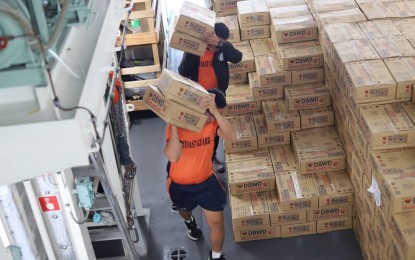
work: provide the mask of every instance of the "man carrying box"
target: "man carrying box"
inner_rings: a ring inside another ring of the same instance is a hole
[[[208,35],[204,35],[203,38],[208,44],[206,49],[204,55],[200,57],[193,54],[187,53],[185,52],[178,70],[181,75],[199,83],[206,89],[219,88],[225,95],[229,84],[229,73],[228,62],[237,63],[242,60],[242,53],[234,47],[231,43],[226,40],[229,38],[229,28],[223,23],[215,23],[214,30],[216,34]],[[217,158],[216,152],[219,142],[219,137],[216,136],[213,156],[212,158],[214,170],[219,173],[224,172],[224,168]]]
[[[220,110],[226,106],[226,99],[223,93],[217,89],[212,89],[208,92],[212,93],[203,105],[208,108],[205,113],[208,117],[208,120],[200,133],[195,132],[172,125],[167,125],[166,134],[166,144],[164,149],[164,153],[169,160],[167,168],[169,175],[167,184],[170,197],[174,204],[179,208],[179,212],[185,221],[188,237],[193,240],[200,240],[203,236],[202,232],[198,227],[191,211],[199,205],[203,210],[210,228],[210,238],[212,249],[209,255],[209,259],[225,259],[222,252],[224,240],[224,208],[227,202],[225,190],[212,170],[212,159],[215,136],[219,136],[225,140],[231,141],[236,139],[236,132],[233,127],[221,114]]]

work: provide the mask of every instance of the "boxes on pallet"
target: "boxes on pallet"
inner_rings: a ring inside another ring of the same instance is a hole
[[[362,107],[361,112],[360,124],[362,131],[366,138],[372,150],[377,150],[415,146],[415,126],[406,112],[400,103],[371,106],[366,106]]]
[[[263,113],[265,117],[267,129],[269,133],[281,132],[296,131],[301,129],[300,117],[298,111],[289,111],[284,101],[280,100],[274,101],[262,101],[262,107]]]
[[[312,234],[316,234],[317,230],[316,227],[316,223],[314,220],[313,222],[309,222],[297,224],[293,224],[281,226],[281,237],[284,238],[298,236],[308,235]]]
[[[182,76],[179,74],[174,72],[167,69],[163,69],[158,84],[158,89],[163,93],[164,97],[168,99],[176,102],[195,110],[195,111],[203,114],[207,108],[201,108],[202,101],[207,98],[209,94],[200,84]]]
[[[276,174],[277,195],[279,199],[282,212],[287,212],[310,209],[318,209],[318,194],[314,184],[312,175],[304,175],[300,174],[296,171],[286,171],[284,172],[280,172]]]
[[[269,211],[268,207],[267,196],[267,192],[255,192],[251,193],[247,193],[230,196],[230,207],[232,218],[233,229],[257,228],[270,227]]]
[[[224,149],[226,153],[236,152],[250,150],[254,150],[258,148],[257,141],[257,137],[254,123],[252,114],[243,114],[243,115],[227,117],[227,119],[234,128],[236,132],[237,138],[235,141],[228,141],[224,140],[223,145]]]
[[[193,54],[197,56],[203,56],[205,52],[207,47],[207,43],[206,43],[202,40],[174,30],[171,33],[171,37],[169,42],[169,46],[176,49]]]
[[[319,107],[315,108],[303,109],[299,110],[300,117],[301,121],[301,129],[306,129],[313,128],[317,127],[330,126],[334,125],[334,112],[332,107],[331,106],[328,106],[324,107]]]
[[[311,11],[316,13],[333,11],[340,10],[358,8],[358,6],[354,0],[336,0],[332,1],[320,0],[313,0],[310,6]]]
[[[262,158],[258,159],[252,159],[244,161],[230,162],[226,164],[228,176],[228,182],[229,190],[230,194],[234,195],[244,193],[256,192],[260,191],[275,190],[275,175],[273,170],[272,163],[270,158]]]
[[[283,94],[284,86],[282,85],[278,85],[265,87],[261,87],[259,81],[258,77],[257,72],[250,72],[249,74],[248,72],[249,85],[251,89],[253,98],[255,100],[265,100],[283,98]]]
[[[324,68],[310,68],[306,69],[298,70],[293,70],[292,73],[292,83],[293,85],[302,84],[314,83],[319,82],[323,82],[324,80]]]
[[[235,242],[240,242],[257,240],[266,239],[277,238],[281,237],[281,231],[280,227],[265,227],[261,228],[250,228],[238,229],[233,231],[234,235],[234,238]]]
[[[229,77],[229,84],[231,85],[243,83],[247,83],[248,81],[248,73],[246,72],[242,72],[244,73],[240,73],[230,74]]]
[[[311,13],[307,5],[305,4],[301,4],[303,5],[286,6],[280,7],[269,8],[271,19],[281,19],[291,17],[296,17],[300,16],[311,15]]]
[[[278,146],[270,147],[269,150],[271,158],[273,164],[274,172],[278,175],[280,171],[281,172],[290,171],[297,171],[299,167],[297,162],[293,151],[290,145],[281,145],[283,146]]]
[[[403,36],[390,36],[392,37],[374,38],[370,39],[370,41],[382,59],[388,58],[414,56],[415,54],[415,50],[408,40]]]
[[[369,21],[357,23],[365,34],[367,38],[371,39],[372,38],[377,38],[395,36],[401,36],[402,34],[398,28],[396,26],[391,20],[377,20],[373,21]]]
[[[345,86],[350,97],[356,104],[391,100],[395,99],[396,91],[396,83],[386,66],[382,60],[367,60],[365,61],[361,61],[346,63],[345,66]]]
[[[327,12],[316,13],[315,17],[318,27],[321,28],[329,24],[340,23],[350,23],[367,21],[366,17],[365,16],[361,11],[359,8],[355,8],[351,9],[339,10]]]
[[[187,107],[173,101],[168,100],[156,87],[150,85],[146,90],[143,101],[147,106],[150,109],[166,122],[176,126],[197,132],[201,131],[207,119],[207,116],[203,114],[197,112],[193,109]]]
[[[268,133],[265,122],[265,118],[263,114],[257,114],[255,115],[254,116],[254,120],[256,131],[257,131],[258,147],[261,148],[277,145],[282,145],[291,143],[290,142],[290,132],[272,133]]]
[[[271,53],[276,53],[276,50],[271,39],[269,38],[265,38],[267,39],[259,39],[251,40],[249,41],[254,55],[254,57],[265,55],[269,55]]]
[[[280,203],[278,199],[277,195],[275,191],[269,191],[267,192],[268,196],[268,203],[270,214],[270,222],[271,226],[279,226],[291,224],[295,224],[304,223],[307,221],[306,218],[306,212],[305,210],[301,210],[292,212],[282,212],[280,208]]]
[[[216,0],[214,1],[213,2],[213,10],[215,11],[217,16],[223,16],[236,15],[237,13],[237,2],[241,0]]]
[[[354,203],[354,188],[349,176],[346,170],[341,170],[337,171],[332,171],[315,173],[313,177],[314,177],[314,181],[319,197],[319,208],[325,208],[329,207],[338,206],[350,205]]]
[[[230,42],[238,42],[241,40],[239,28],[238,20],[236,15],[230,15],[232,16],[216,17],[216,22],[220,22],[226,24],[229,30],[229,37],[227,40]],[[236,6],[236,1],[235,3],[235,8]]]
[[[259,82],[261,87],[265,87],[279,85],[291,85],[291,71],[284,71],[277,55],[275,54],[268,54],[264,55],[255,57],[255,65]]]
[[[396,99],[405,98],[411,98],[413,86],[415,83],[415,57],[400,57],[398,58],[390,58],[384,59],[385,64],[391,73],[397,83]]]
[[[272,24],[271,29],[275,31],[274,38],[275,36],[278,43],[286,43],[303,41],[316,40],[318,39],[318,32],[317,25],[312,15],[303,15],[305,16],[300,16],[284,18],[280,19],[272,19]]]
[[[265,0],[268,7],[271,8],[285,7],[289,6],[304,5],[305,3],[305,1],[303,0]]]
[[[180,9],[175,26],[175,30],[182,33],[198,38],[199,38],[203,35],[207,35],[214,34],[214,30],[215,20],[216,15],[214,11],[207,9],[209,8],[202,7],[194,3],[188,1],[184,1]]]
[[[399,259],[415,259],[415,212],[407,212],[405,213],[394,214],[392,217],[391,226],[392,233],[394,238],[398,242],[397,245],[398,250],[402,253],[403,258]]]
[[[366,3],[359,3],[360,8],[367,18],[369,20],[387,19],[390,18],[400,18],[400,14],[396,12],[396,11],[391,5],[389,2],[382,2],[378,3],[374,2],[370,2]]]
[[[237,2],[238,16],[239,23],[241,28],[252,27],[250,26],[269,25],[270,23],[270,18],[268,6],[267,6],[265,1],[261,0],[249,0]]]
[[[304,69],[309,68],[320,67],[324,66],[324,62],[323,53],[319,41],[306,41],[304,42],[296,42],[284,44],[280,44],[276,46],[277,52],[282,64],[283,70],[293,70]]]
[[[259,100],[254,100],[250,86],[246,82],[241,84],[229,85],[229,86],[226,92],[226,96],[227,106],[224,112],[225,115],[238,115],[248,113],[261,111],[261,104]]]
[[[345,217],[341,218],[330,219],[318,220],[317,223],[317,233],[323,233],[328,232],[341,230],[352,229],[352,217]]]
[[[290,111],[318,107],[322,107],[331,105],[331,98],[330,94],[329,89],[326,84],[320,83],[312,83],[312,84],[289,86],[284,87],[284,93],[285,101],[286,105]]]
[[[308,222],[321,220],[333,219],[337,218],[350,217],[354,216],[354,206],[352,205],[347,205],[343,206],[334,206],[330,207],[311,210],[307,210],[307,220]]]

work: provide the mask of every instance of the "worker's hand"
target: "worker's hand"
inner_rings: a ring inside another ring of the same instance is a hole
[[[208,44],[214,46],[218,46],[219,44],[220,39],[216,36],[216,34],[212,33],[214,34],[211,34],[205,33],[201,35],[201,39]]]
[[[210,93],[204,100],[204,102],[201,102],[205,105],[204,107],[208,109],[211,114],[215,116],[220,113],[216,106],[215,99],[216,94]]]

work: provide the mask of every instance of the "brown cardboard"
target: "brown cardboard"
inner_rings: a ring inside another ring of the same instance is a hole
[[[326,208],[328,207],[349,205],[354,203],[354,188],[349,176],[346,170],[341,170],[339,171],[335,171],[321,172],[314,174],[314,181],[317,191],[319,195],[319,208]]]
[[[360,123],[362,131],[366,138],[372,150],[376,150],[414,146],[415,142],[415,126],[400,103],[393,103],[391,104],[373,106],[366,106],[361,108],[361,118]]]
[[[311,68],[318,67],[323,67],[324,63],[323,53],[320,45],[318,41],[308,41],[304,42],[298,42],[283,44],[279,44],[277,48],[277,52],[282,64],[284,70],[291,70]]]
[[[306,221],[306,212],[305,210],[301,210],[293,212],[281,212],[280,207],[280,206],[277,195],[275,191],[269,191],[267,192],[268,198],[268,203],[270,214],[270,225],[273,226],[280,226],[290,224],[305,223]]]
[[[159,90],[154,86],[149,85],[146,90],[143,101],[149,109],[150,109],[166,122],[176,126],[197,132],[201,131],[207,119],[207,116],[203,114],[197,112],[192,109],[188,108],[173,101],[167,100]]]
[[[230,74],[229,80],[229,84],[231,85],[243,83],[247,83],[248,81],[248,73],[246,72],[242,72],[244,73],[240,73]]]
[[[317,13],[315,16],[316,21],[319,28],[320,28],[329,24],[340,23],[347,23],[362,22],[367,20],[365,16],[360,10],[359,8],[355,8],[351,9],[338,10],[334,11]]]
[[[282,85],[278,85],[266,87],[261,87],[258,79],[257,72],[250,72],[249,74],[248,72],[249,83],[250,89],[251,87],[252,95],[254,100],[261,100],[278,99],[283,97],[283,92],[284,86]]]
[[[268,8],[264,0],[249,0],[247,1],[241,1],[237,3],[238,13],[238,17],[239,23],[241,28],[263,25],[270,25],[270,17]]]
[[[291,85],[291,71],[283,71],[282,66],[277,55],[275,54],[269,54],[267,55],[259,56],[255,57],[255,65],[259,81],[261,87],[265,87],[279,85]]]
[[[275,190],[275,175],[273,171],[271,159],[269,158],[262,158],[260,159],[256,159],[243,161],[231,162],[227,163],[228,182],[230,194],[234,195],[242,193],[247,193],[261,191],[271,190]]]
[[[301,121],[301,129],[307,129],[316,127],[329,126],[335,125],[334,124],[334,112],[332,107],[331,106],[327,106],[325,107],[321,107],[305,109],[299,110],[300,117]]]
[[[313,222],[309,222],[298,224],[294,224],[281,226],[281,236],[282,238],[307,235],[313,234],[316,234],[317,230],[316,229],[316,223],[314,220]]]
[[[332,1],[318,0],[313,0],[311,6],[310,4],[310,9],[314,12],[318,13],[322,12],[326,12],[340,10],[358,8],[358,6],[355,2],[354,0],[336,0]]]
[[[360,194],[362,193],[363,181],[363,176],[365,173],[362,165],[358,157],[357,153],[353,153],[352,158],[352,164],[351,171],[349,171],[350,179],[352,183],[355,190],[355,192]]]
[[[396,96],[397,99],[404,98],[411,98],[412,90],[415,83],[415,57],[400,57],[398,58],[390,58],[384,59],[385,64],[391,73],[397,83],[397,87]]]
[[[324,80],[324,68],[307,68],[309,69],[297,70],[292,71],[292,83],[293,85],[302,84],[314,83],[319,82],[323,82]]]
[[[236,132],[237,137],[235,141],[228,141],[224,140],[223,145],[224,149],[227,153],[258,149],[256,132],[252,114],[242,114],[242,115],[226,118],[234,128]]]
[[[237,13],[237,2],[241,0],[216,0],[214,1],[213,2],[213,10],[215,11],[217,16],[223,16],[236,15]]]
[[[255,26],[245,27],[240,29],[240,34],[241,40],[247,40],[260,39],[269,38],[270,36],[270,29],[269,25],[257,25],[259,26]]]
[[[390,18],[400,18],[400,14],[395,11],[398,11],[394,9],[389,2],[383,2],[375,3],[377,2],[372,2],[370,3],[360,3],[359,6],[362,11],[368,19],[369,20],[385,19]]]
[[[289,111],[285,103],[281,100],[277,100],[275,101],[263,101],[262,104],[263,113],[265,117],[267,129],[269,133],[293,131],[301,130],[300,121],[300,117],[298,111]]]
[[[247,72],[251,72],[255,71],[255,63],[254,56],[250,47],[248,48],[239,49],[235,43],[235,48],[236,48],[242,52],[243,56],[242,55],[242,60],[238,63],[235,64],[228,62],[229,72],[231,74]]]
[[[415,54],[415,50],[407,39],[403,36],[390,36],[388,37],[378,38],[374,38],[370,39],[370,41],[382,59],[389,58],[397,57],[414,56]]]
[[[227,40],[227,41],[232,42],[239,42],[241,39],[239,28],[238,20],[236,15],[230,15],[232,16],[216,17],[216,22],[220,23],[224,23],[229,29],[229,37]],[[236,1],[235,3],[235,8],[236,6]]]
[[[175,27],[175,30],[182,33],[198,38],[203,34],[209,35],[214,33],[214,27],[216,14],[211,10],[188,1],[184,1],[180,9]]]
[[[229,85],[228,90],[227,88],[226,94],[227,106],[224,112],[225,115],[236,115],[262,111],[261,110],[261,105],[260,101],[253,99],[252,92],[250,86],[246,82],[241,84]]]
[[[276,50],[271,39],[269,38],[265,38],[267,39],[260,39],[250,40],[250,44],[255,57],[263,55],[267,55],[271,53],[276,53]]]
[[[258,148],[262,148],[271,146],[289,144],[290,142],[290,133],[288,132],[276,133],[268,133],[265,123],[265,119],[263,114],[256,114],[258,115],[254,115],[254,120],[255,126],[257,133],[258,144]]]
[[[270,147],[269,150],[271,158],[273,164],[274,172],[278,175],[279,172],[292,171],[297,171],[299,167],[297,162],[293,151],[290,145],[281,145],[283,146],[278,146]]]
[[[175,31],[173,31],[169,42],[169,46],[176,49],[193,54],[197,56],[203,56],[206,50],[207,45],[208,44],[203,41],[197,38],[190,36],[186,34]]]
[[[304,5],[305,3],[305,1],[303,0],[266,0],[267,6],[270,8],[286,7],[289,6]]]
[[[321,220],[339,218],[349,217],[354,216],[354,206],[352,205],[345,205],[343,206],[332,206],[330,207],[311,210],[307,210],[307,220],[308,222]]]
[[[311,15],[311,13],[307,5],[305,4],[301,4],[303,5],[287,6],[281,7],[269,8],[271,19],[279,19],[291,17],[296,17],[300,16]]]
[[[226,162],[227,163],[240,161],[251,160],[257,159],[270,158],[270,153],[268,149],[264,148],[265,149],[259,149],[257,150],[240,152],[232,153],[225,154]]]
[[[270,227],[269,214],[266,192],[256,192],[252,193],[247,193],[230,196],[230,206],[232,218],[233,228],[236,229],[253,228],[257,228]]]
[[[412,122],[415,122],[415,106],[414,102],[405,102],[401,103],[402,106],[403,107],[410,118],[411,118]]]
[[[301,85],[286,87],[284,89],[284,93],[285,101],[290,111],[311,108],[318,107],[322,107],[331,105],[331,98],[329,88],[321,83],[315,83],[313,84]]]
[[[247,228],[235,230],[233,231],[234,235],[234,238],[235,242],[240,242],[257,240],[266,239],[277,238],[281,237],[281,231],[280,227],[266,227],[262,228]]]
[[[314,186],[313,179],[313,175],[304,175],[300,174],[296,171],[288,171],[284,172],[279,172],[276,176],[277,192],[282,212],[288,212],[301,210],[308,209],[318,209],[318,196],[317,191]]]
[[[382,60],[365,60],[367,61],[350,62],[345,65],[345,83],[347,90],[347,92],[354,102],[359,104],[365,103],[392,100],[395,99],[396,87],[396,83],[386,66]]]
[[[272,19],[272,24],[271,29],[275,31],[274,38],[275,36],[278,43],[286,43],[303,41],[316,40],[318,39],[318,32],[317,25],[312,15],[297,16],[279,19]]]
[[[377,38],[395,36],[401,36],[402,34],[394,24],[391,20],[377,20],[373,21],[369,21],[363,22],[358,23],[360,27],[365,34],[369,39],[373,38]]]
[[[172,100],[183,105],[195,110],[195,111],[203,114],[207,108],[202,108],[202,101],[208,97],[209,93],[198,83],[184,77],[179,74],[174,72],[167,69],[163,69],[158,84],[158,88],[163,94],[166,99]]]
[[[415,21],[415,19],[411,18],[407,18],[409,19],[405,19],[393,20],[393,22],[399,30],[414,47],[415,47],[415,30],[413,25]]]
[[[352,217],[346,217],[342,218],[328,219],[322,220],[318,220],[316,224],[317,224],[317,233],[323,233],[328,232],[341,230],[352,229]]]
[[[391,228],[394,239],[396,239],[398,250],[402,253],[403,259],[415,259],[415,212],[407,212],[405,213],[394,214],[392,217]]]
[[[410,2],[399,2],[393,3],[395,2],[390,2],[390,5],[395,12],[396,13],[397,13],[400,18],[413,17],[415,16],[415,9],[412,3]]]

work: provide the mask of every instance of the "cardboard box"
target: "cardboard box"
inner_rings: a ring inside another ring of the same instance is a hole
[[[341,230],[352,229],[352,217],[346,217],[342,218],[328,219],[322,220],[318,220],[316,224],[317,224],[317,233],[323,233],[328,232]]]
[[[257,141],[257,137],[254,123],[252,114],[245,114],[237,116],[229,117],[227,119],[234,128],[236,132],[237,138],[235,141],[228,141],[224,140],[223,145],[224,149],[227,153],[243,151],[248,150],[253,150],[258,148]]]
[[[398,58],[390,58],[384,59],[385,64],[391,73],[397,83],[396,99],[405,98],[411,98],[412,90],[415,83],[415,57],[400,57]]]
[[[206,109],[201,107],[202,101],[207,98],[209,94],[200,84],[182,76],[179,74],[174,72],[167,69],[163,69],[160,78],[158,82],[158,88],[163,94],[166,99],[172,100],[183,105],[195,110],[195,111],[203,114]]]
[[[237,13],[237,2],[241,0],[216,0],[214,1],[213,2],[213,10],[215,11],[217,16],[223,16],[236,15]]]
[[[277,195],[275,191],[269,191],[267,192],[268,198],[268,203],[270,215],[270,222],[271,226],[279,226],[291,224],[305,223],[306,221],[306,211],[302,210],[294,212],[282,212],[280,209],[280,203],[279,203]]]
[[[207,9],[209,8],[202,7],[192,2],[184,1],[180,9],[175,27],[175,31],[183,33],[192,36],[196,38],[200,38],[204,34],[209,35],[214,33],[214,28],[216,15],[214,11]]]
[[[353,23],[367,21],[365,15],[361,12],[359,8],[355,8],[351,9],[338,10],[334,11],[317,13],[315,16],[316,21],[319,28],[321,28],[329,24],[340,23]]]
[[[270,158],[270,153],[268,149],[266,148],[262,148],[264,149],[261,149],[250,151],[237,152],[233,153],[225,154],[226,162],[227,163],[240,161]]]
[[[280,59],[282,63],[283,70],[293,70],[310,68],[319,67],[323,67],[324,63],[323,53],[320,45],[318,41],[307,41],[305,42],[298,42],[283,44],[279,44],[277,48],[277,52]]]
[[[318,209],[318,196],[316,188],[315,188],[312,175],[304,175],[300,174],[296,171],[287,171],[285,172],[280,172],[276,174],[277,194],[279,199],[282,212],[288,212],[301,210],[308,209]]]
[[[332,107],[331,106],[327,106],[325,107],[321,107],[305,109],[299,110],[300,117],[301,121],[301,129],[306,129],[313,128],[317,127],[330,126],[334,125],[334,112]]]
[[[266,0],[267,6],[270,8],[286,7],[289,6],[304,5],[305,3],[305,1],[303,0]]]
[[[266,100],[282,98],[283,96],[283,92],[284,86],[282,85],[278,85],[266,87],[261,87],[259,81],[258,77],[256,72],[250,72],[249,74],[248,72],[249,83],[250,89],[251,87],[252,95],[254,100]]]
[[[205,52],[207,47],[207,43],[206,43],[200,39],[190,36],[186,34],[175,31],[173,31],[169,42],[169,46],[176,49],[193,54],[197,56],[203,56]]]
[[[408,2],[410,3],[403,2],[395,3],[389,2],[390,5],[395,12],[396,13],[398,14],[400,18],[404,18],[413,17],[415,16],[415,9],[412,4],[412,3]]]
[[[317,25],[312,15],[308,15],[291,17],[279,19],[272,19],[272,30],[275,30],[275,35],[277,43],[286,43],[303,41],[316,40],[318,39],[318,32]]]
[[[291,85],[291,71],[283,71],[282,66],[277,55],[275,54],[269,54],[267,55],[259,56],[255,57],[255,65],[257,72],[258,79],[261,87],[265,87],[279,85]]]
[[[290,142],[290,133],[288,132],[276,133],[268,133],[265,122],[265,119],[263,114],[256,114],[258,115],[254,115],[254,120],[256,131],[257,131],[258,147],[261,148],[277,145],[282,145],[291,143]]]
[[[223,23],[228,26],[229,32],[229,38],[226,40],[233,43],[234,42],[239,42],[241,39],[239,28],[238,19],[236,15],[230,15],[232,16],[216,17],[216,22]],[[236,3],[235,1],[235,6],[236,8]],[[236,10],[237,12],[237,9],[235,8]]]
[[[331,105],[331,98],[329,88],[321,83],[315,83],[313,84],[301,85],[286,87],[284,88],[284,92],[285,102],[288,107],[289,111],[311,108],[328,106]]]
[[[254,54],[255,57],[263,55],[267,55],[271,53],[276,53],[276,50],[271,39],[269,38],[265,38],[267,39],[260,39],[250,40],[250,45]]]
[[[386,66],[382,60],[365,60],[367,61],[350,62],[345,65],[345,84],[347,89],[347,93],[351,97],[356,104],[391,100],[395,99],[396,89],[396,83]]]
[[[317,13],[334,11],[339,10],[349,9],[358,8],[358,6],[354,0],[336,0],[332,1],[318,0],[313,0],[311,6],[310,4],[310,8],[313,12]]]
[[[401,36],[402,34],[396,26],[391,20],[376,20],[374,21],[370,21],[362,22],[358,23],[360,27],[365,34],[367,38],[371,39],[374,38],[378,38],[396,36]]]
[[[368,106],[362,107],[360,124],[362,131],[366,138],[372,150],[376,150],[414,146],[415,142],[415,126],[406,112],[400,103],[393,103],[391,104],[373,106]]]
[[[279,172],[292,171],[297,171],[299,168],[298,164],[295,157],[294,153],[290,145],[281,145],[283,146],[278,146],[270,147],[269,150],[271,158],[273,164],[274,172],[279,175]]]
[[[313,222],[309,222],[298,224],[294,224],[281,226],[281,237],[284,238],[298,236],[308,235],[312,234],[316,234],[317,230],[316,227],[316,223],[314,220]]]
[[[364,169],[358,157],[360,156],[356,153],[353,153],[352,158],[352,164],[351,171],[349,171],[350,179],[352,183],[356,193],[360,194],[361,195],[362,194],[363,182],[363,175],[365,174]]]
[[[415,20],[412,18],[408,18],[410,19],[405,19],[393,20],[393,22],[401,33],[405,36],[408,41],[415,47],[415,30],[413,24]]]
[[[319,197],[319,208],[331,208],[335,206],[341,206],[350,205],[354,203],[354,195],[355,191],[352,183],[348,174],[346,170],[342,170],[338,171],[332,171],[315,173],[313,177],[314,177],[314,181]]]
[[[270,26],[268,25],[261,25],[259,26],[255,26],[245,27],[240,29],[241,40],[247,40],[260,39],[269,38],[270,36]]]
[[[398,250],[402,253],[403,258],[399,259],[415,259],[415,212],[407,212],[405,213],[394,214],[392,217],[391,228],[394,239],[396,239],[397,245]]]
[[[269,133],[282,132],[292,131],[296,131],[301,129],[300,117],[298,111],[289,111],[285,103],[281,100],[274,101],[263,101],[262,104],[263,113],[265,117],[267,129]]]
[[[247,72],[252,72],[256,70],[254,56],[251,48],[249,46],[249,50],[248,48],[239,49],[235,43],[234,47],[241,51],[243,55],[242,60],[238,63],[233,64],[233,63],[228,62],[229,72],[231,74]]]
[[[143,101],[147,106],[150,109],[166,122],[176,126],[197,132],[200,132],[204,126],[207,119],[206,115],[199,113],[189,108],[179,104],[173,101],[167,100],[159,90],[154,86],[149,85],[147,89],[143,98]]]
[[[346,205],[344,206],[335,206],[324,208],[317,209],[313,210],[307,210],[307,220],[308,222],[321,220],[333,219],[338,218],[350,217],[354,216],[354,206],[352,205]]]
[[[389,36],[391,37],[375,38],[370,39],[370,41],[382,59],[386,58],[401,57],[407,57],[415,55],[415,50],[407,39],[403,36]]]
[[[307,5],[305,4],[301,4],[303,5],[287,6],[281,7],[269,8],[271,19],[279,19],[291,17],[296,17],[300,16],[311,15],[311,13]]]
[[[245,83],[240,84],[230,85],[229,86],[226,92],[227,96],[226,97],[227,102],[227,106],[224,112],[225,115],[237,115],[261,111],[261,104],[259,100],[254,100],[250,86]]]
[[[248,81],[248,73],[246,72],[242,72],[244,73],[240,73],[230,74],[229,79],[229,84],[231,85],[243,83],[247,83]]]
[[[368,3],[359,3],[359,6],[362,11],[368,19],[369,20],[385,19],[392,18],[400,18],[400,14],[396,12],[389,2],[380,2],[378,3],[374,2],[370,2]]]
[[[396,240],[396,238],[392,237],[390,240],[388,252],[388,259],[397,259],[410,260],[410,258],[405,258],[401,250],[401,245]]]
[[[239,22],[241,28],[263,25],[270,25],[270,19],[269,10],[264,0],[249,0],[247,1],[241,1],[237,3],[238,14],[238,18]]]
[[[300,84],[304,84],[320,82],[324,82],[324,68],[307,68],[309,69],[297,70],[292,71],[292,84],[295,85]]]
[[[257,240],[266,239],[277,238],[281,237],[281,231],[280,227],[266,227],[262,228],[250,228],[234,230],[234,238],[235,242],[240,242]]]
[[[256,192],[252,193],[247,193],[230,196],[230,207],[231,211],[233,228],[236,229],[255,228],[259,228],[270,227],[269,214],[266,192]]]

